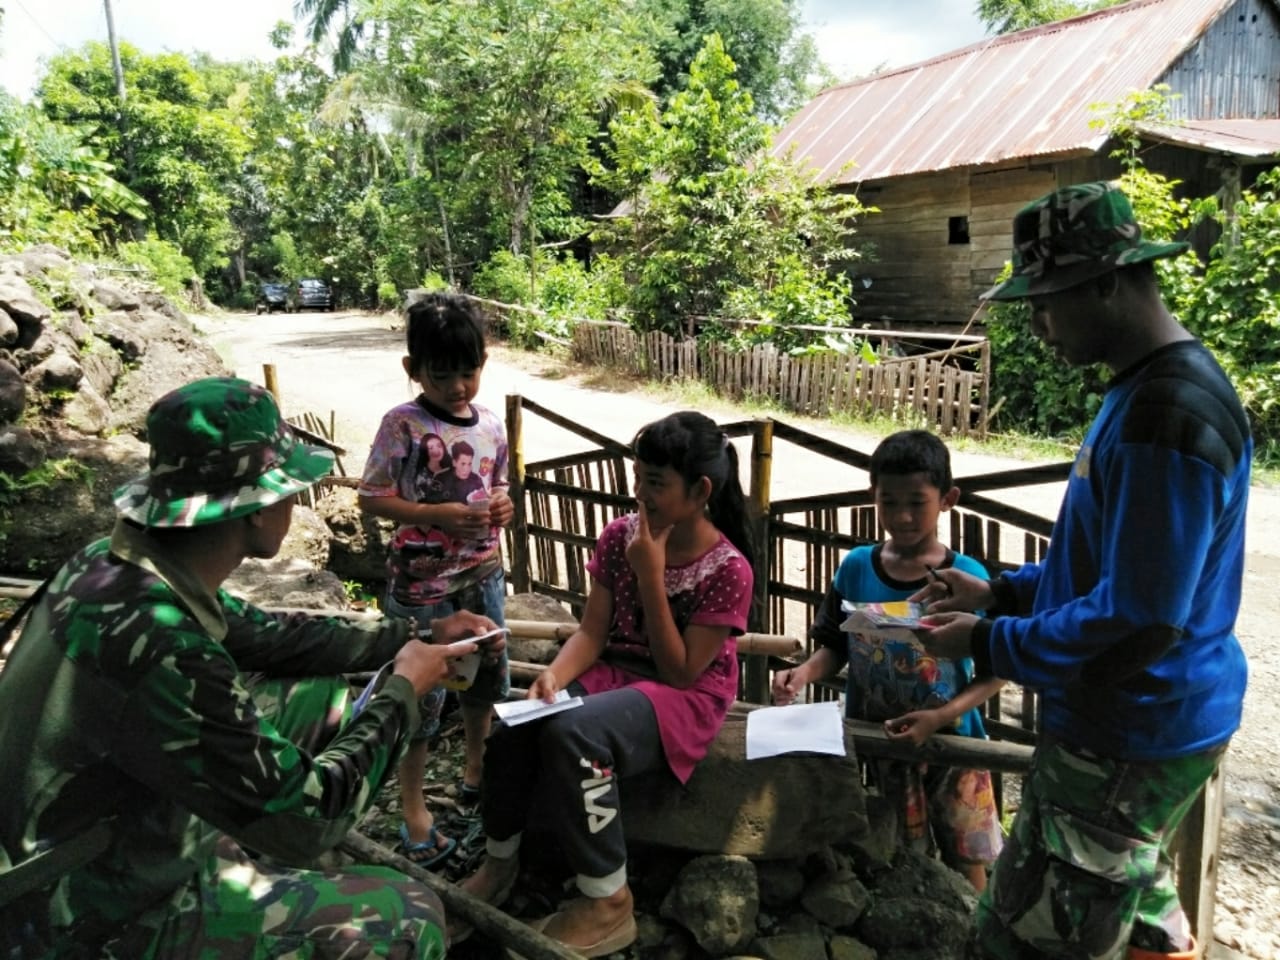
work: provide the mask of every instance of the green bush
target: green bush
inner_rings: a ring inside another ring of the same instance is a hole
[[[564,340],[571,336],[573,322],[582,319],[606,319],[626,298],[625,284],[618,263],[605,255],[597,256],[590,270],[574,257],[549,255],[537,258],[532,271],[527,257],[500,250],[476,272],[472,289],[477,295],[507,303],[530,307],[543,312],[508,311],[505,317],[506,333],[514,342],[528,346],[544,345],[540,333]]]
[[[741,286],[730,292],[722,312],[726,317],[759,320],[764,323],[739,327],[733,340],[744,347],[767,342],[786,352],[805,352],[824,336],[816,331],[796,329],[801,326],[847,327],[851,322],[852,293],[848,277],[841,275],[828,278],[795,255],[783,255],[778,261],[765,287]]]
[[[1251,418],[1260,451],[1267,462],[1280,441],[1280,168],[1262,173],[1253,188],[1245,191],[1229,217],[1224,212],[1218,216],[1224,232],[1200,281],[1189,285],[1177,308],[1182,320],[1213,351],[1232,379]]]
[[[500,248],[478,268],[472,280],[473,292],[481,296],[505,303],[530,305],[532,286],[528,258]]]
[[[396,284],[391,281],[381,281],[377,287],[378,308],[383,309],[393,307],[398,304],[399,294]]]
[[[197,275],[192,261],[175,245],[152,235],[141,241],[132,241],[119,244],[116,251],[117,258],[127,266],[145,268],[165,293],[173,296],[185,294],[187,283]]]

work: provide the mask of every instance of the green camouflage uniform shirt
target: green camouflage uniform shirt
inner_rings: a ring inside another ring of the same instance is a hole
[[[355,622],[266,613],[222,591],[211,593],[165,555],[152,539],[121,521],[110,538],[86,547],[57,573],[26,625],[0,678],[0,871],[108,816],[117,818],[112,844],[97,860],[63,877],[48,899],[48,932],[58,937],[80,923],[96,937],[176,898],[210,857],[222,831],[250,848],[287,861],[310,858],[338,843],[370,804],[397,762],[404,733],[417,727],[417,698],[408,680],[392,675],[364,711],[315,754],[285,738],[256,706],[249,692],[255,678],[322,676],[376,669],[392,658],[411,634],[408,621]]]

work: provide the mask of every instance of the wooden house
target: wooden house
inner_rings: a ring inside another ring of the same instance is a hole
[[[777,136],[772,152],[806,161],[827,181],[851,190],[881,211],[859,222],[857,239],[871,243],[873,254],[854,266],[855,317],[874,326],[910,329],[968,323],[978,306],[977,294],[989,286],[1009,256],[1011,219],[1019,207],[1062,184],[1115,177],[1122,169],[1110,155],[1116,144],[1092,122],[1106,117],[1097,105],[1121,104],[1133,93],[1168,84],[1173,123],[1142,126],[1144,162],[1150,169],[1181,180],[1186,195],[1231,198],[1265,166],[1280,163],[1280,0],[1131,0],[1123,5],[987,40],[916,64],[826,89],[802,109]]]

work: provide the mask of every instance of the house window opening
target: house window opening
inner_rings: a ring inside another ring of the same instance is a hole
[[[953,216],[948,219],[948,244],[953,245],[970,244],[969,220],[968,216]]]

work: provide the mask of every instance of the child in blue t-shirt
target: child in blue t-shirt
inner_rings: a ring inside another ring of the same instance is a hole
[[[847,664],[846,714],[855,719],[883,722],[890,738],[921,744],[936,731],[986,738],[978,708],[1004,684],[998,678],[974,678],[971,660],[948,661],[906,646],[896,649],[874,646],[839,627],[847,616],[841,603],[905,600],[926,585],[933,569],[953,567],[986,578],[985,569],[976,561],[944,546],[937,538],[938,515],[956,504],[961,490],[953,485],[947,446],[927,431],[913,430],[892,434],[880,443],[871,457],[870,479],[885,542],[856,548],[844,557],[809,633],[816,645],[807,662],[774,675],[774,703],[789,704],[809,683],[831,677]],[[947,863],[964,874],[979,891],[985,888],[987,870],[1002,848],[1002,837],[989,772],[877,760],[873,766],[877,782],[886,795],[901,796],[900,817],[908,840],[927,847],[930,833]]]

